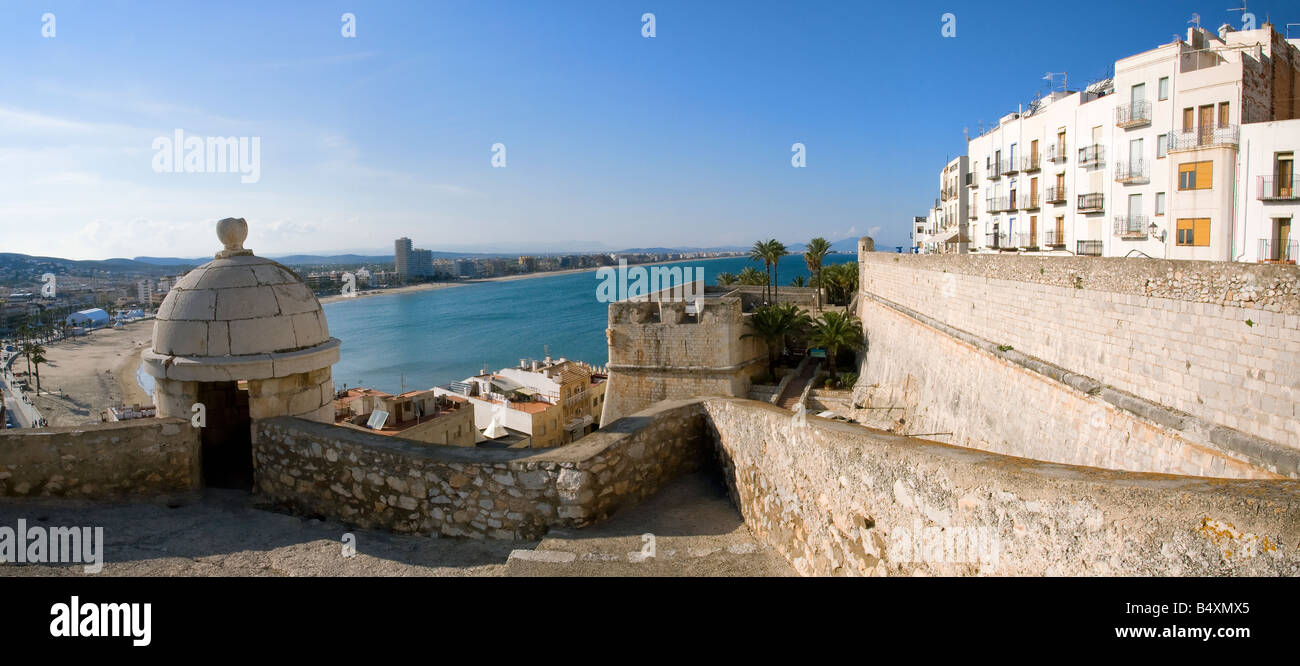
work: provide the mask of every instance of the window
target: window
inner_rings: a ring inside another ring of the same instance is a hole
[[[1177,220],[1176,235],[1177,246],[1209,246],[1210,218],[1181,218]]]
[[[1183,110],[1182,127],[1183,131],[1189,131],[1193,130],[1195,126],[1194,124],[1195,112],[1194,108],[1188,107]]]
[[[1156,193],[1155,206],[1155,216],[1163,216],[1165,213],[1166,195],[1165,191]]]
[[[1157,138],[1157,158],[1163,158],[1167,156],[1169,140],[1168,134],[1160,134]]]
[[[1163,77],[1159,79],[1159,100],[1167,100],[1169,96],[1169,91],[1170,81],[1169,77]]]
[[[1218,107],[1218,125],[1221,127],[1225,127],[1229,125],[1229,102],[1221,102]]]
[[[1179,190],[1203,190],[1212,188],[1212,161],[1203,161],[1179,164]]]

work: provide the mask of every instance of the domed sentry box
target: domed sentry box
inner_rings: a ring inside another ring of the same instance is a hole
[[[244,219],[226,218],[217,223],[217,234],[224,247],[212,261],[189,272],[170,290],[158,309],[151,348],[143,352],[144,370],[156,379],[154,396],[158,417],[178,417],[193,421],[201,415],[204,485],[250,489],[253,477],[251,449],[252,420],[282,416],[294,416],[324,423],[333,423],[331,366],[339,360],[340,341],[329,336],[326,318],[313,292],[290,269],[243,248],[248,228]]]

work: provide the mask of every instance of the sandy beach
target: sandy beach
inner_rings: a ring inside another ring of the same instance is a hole
[[[46,344],[48,362],[40,367],[42,395],[36,399],[36,405],[51,426],[71,426],[100,422],[100,413],[109,407],[120,404],[151,404],[153,399],[137,384],[136,373],[141,361],[140,352],[150,344],[154,321],[148,320],[129,324],[120,329],[103,329],[94,331],[90,335]],[[19,358],[14,365],[15,373],[26,372],[26,362]]]

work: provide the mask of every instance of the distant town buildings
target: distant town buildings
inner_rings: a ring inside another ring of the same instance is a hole
[[[593,366],[563,358],[553,362],[549,357],[540,362],[522,359],[518,367],[504,369],[496,373],[485,373],[433,388],[437,394],[467,401],[474,409],[476,423],[484,427],[484,435],[505,434],[512,431],[529,436],[531,448],[548,448],[574,442],[599,427],[599,416],[604,404],[606,375]]]
[[[479,439],[474,418],[474,410],[468,407],[464,401],[438,396],[433,390],[413,391],[397,395],[361,388],[354,388],[337,392],[334,400],[335,424],[362,427],[374,432],[420,443],[473,447]],[[378,428],[369,427],[376,412],[383,412]]]
[[[431,251],[413,248],[410,238],[403,237],[395,240],[395,269],[400,280],[404,282],[417,278],[429,278],[435,276]]]
[[[1290,227],[1300,201],[1293,163],[1300,140],[1300,39],[1287,40],[1267,23],[1257,30],[1237,31],[1225,24],[1216,33],[1194,26],[1183,39],[1116,61],[1114,78],[1095,83],[1080,91],[1057,91],[1001,118],[995,127],[968,141],[967,154],[947,163],[940,174],[940,197],[931,213],[939,237],[917,251],[1033,251],[1065,254],[1243,261],[1294,261],[1299,253]]]

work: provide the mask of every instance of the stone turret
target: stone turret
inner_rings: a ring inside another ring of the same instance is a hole
[[[158,417],[190,418],[195,404],[204,402],[210,419],[216,416],[204,396],[212,396],[222,409],[247,406],[247,418],[255,419],[289,415],[326,423],[333,422],[331,365],[338,361],[340,341],[329,336],[326,319],[317,298],[292,270],[242,247],[249,229],[244,219],[228,218],[217,223],[217,235],[223,246],[212,261],[191,271],[176,283],[160,306],[154,327],[152,348],[143,352],[144,370],[155,378],[155,399]],[[232,388],[242,381],[248,382],[246,399]],[[220,395],[237,397],[233,403]]]

